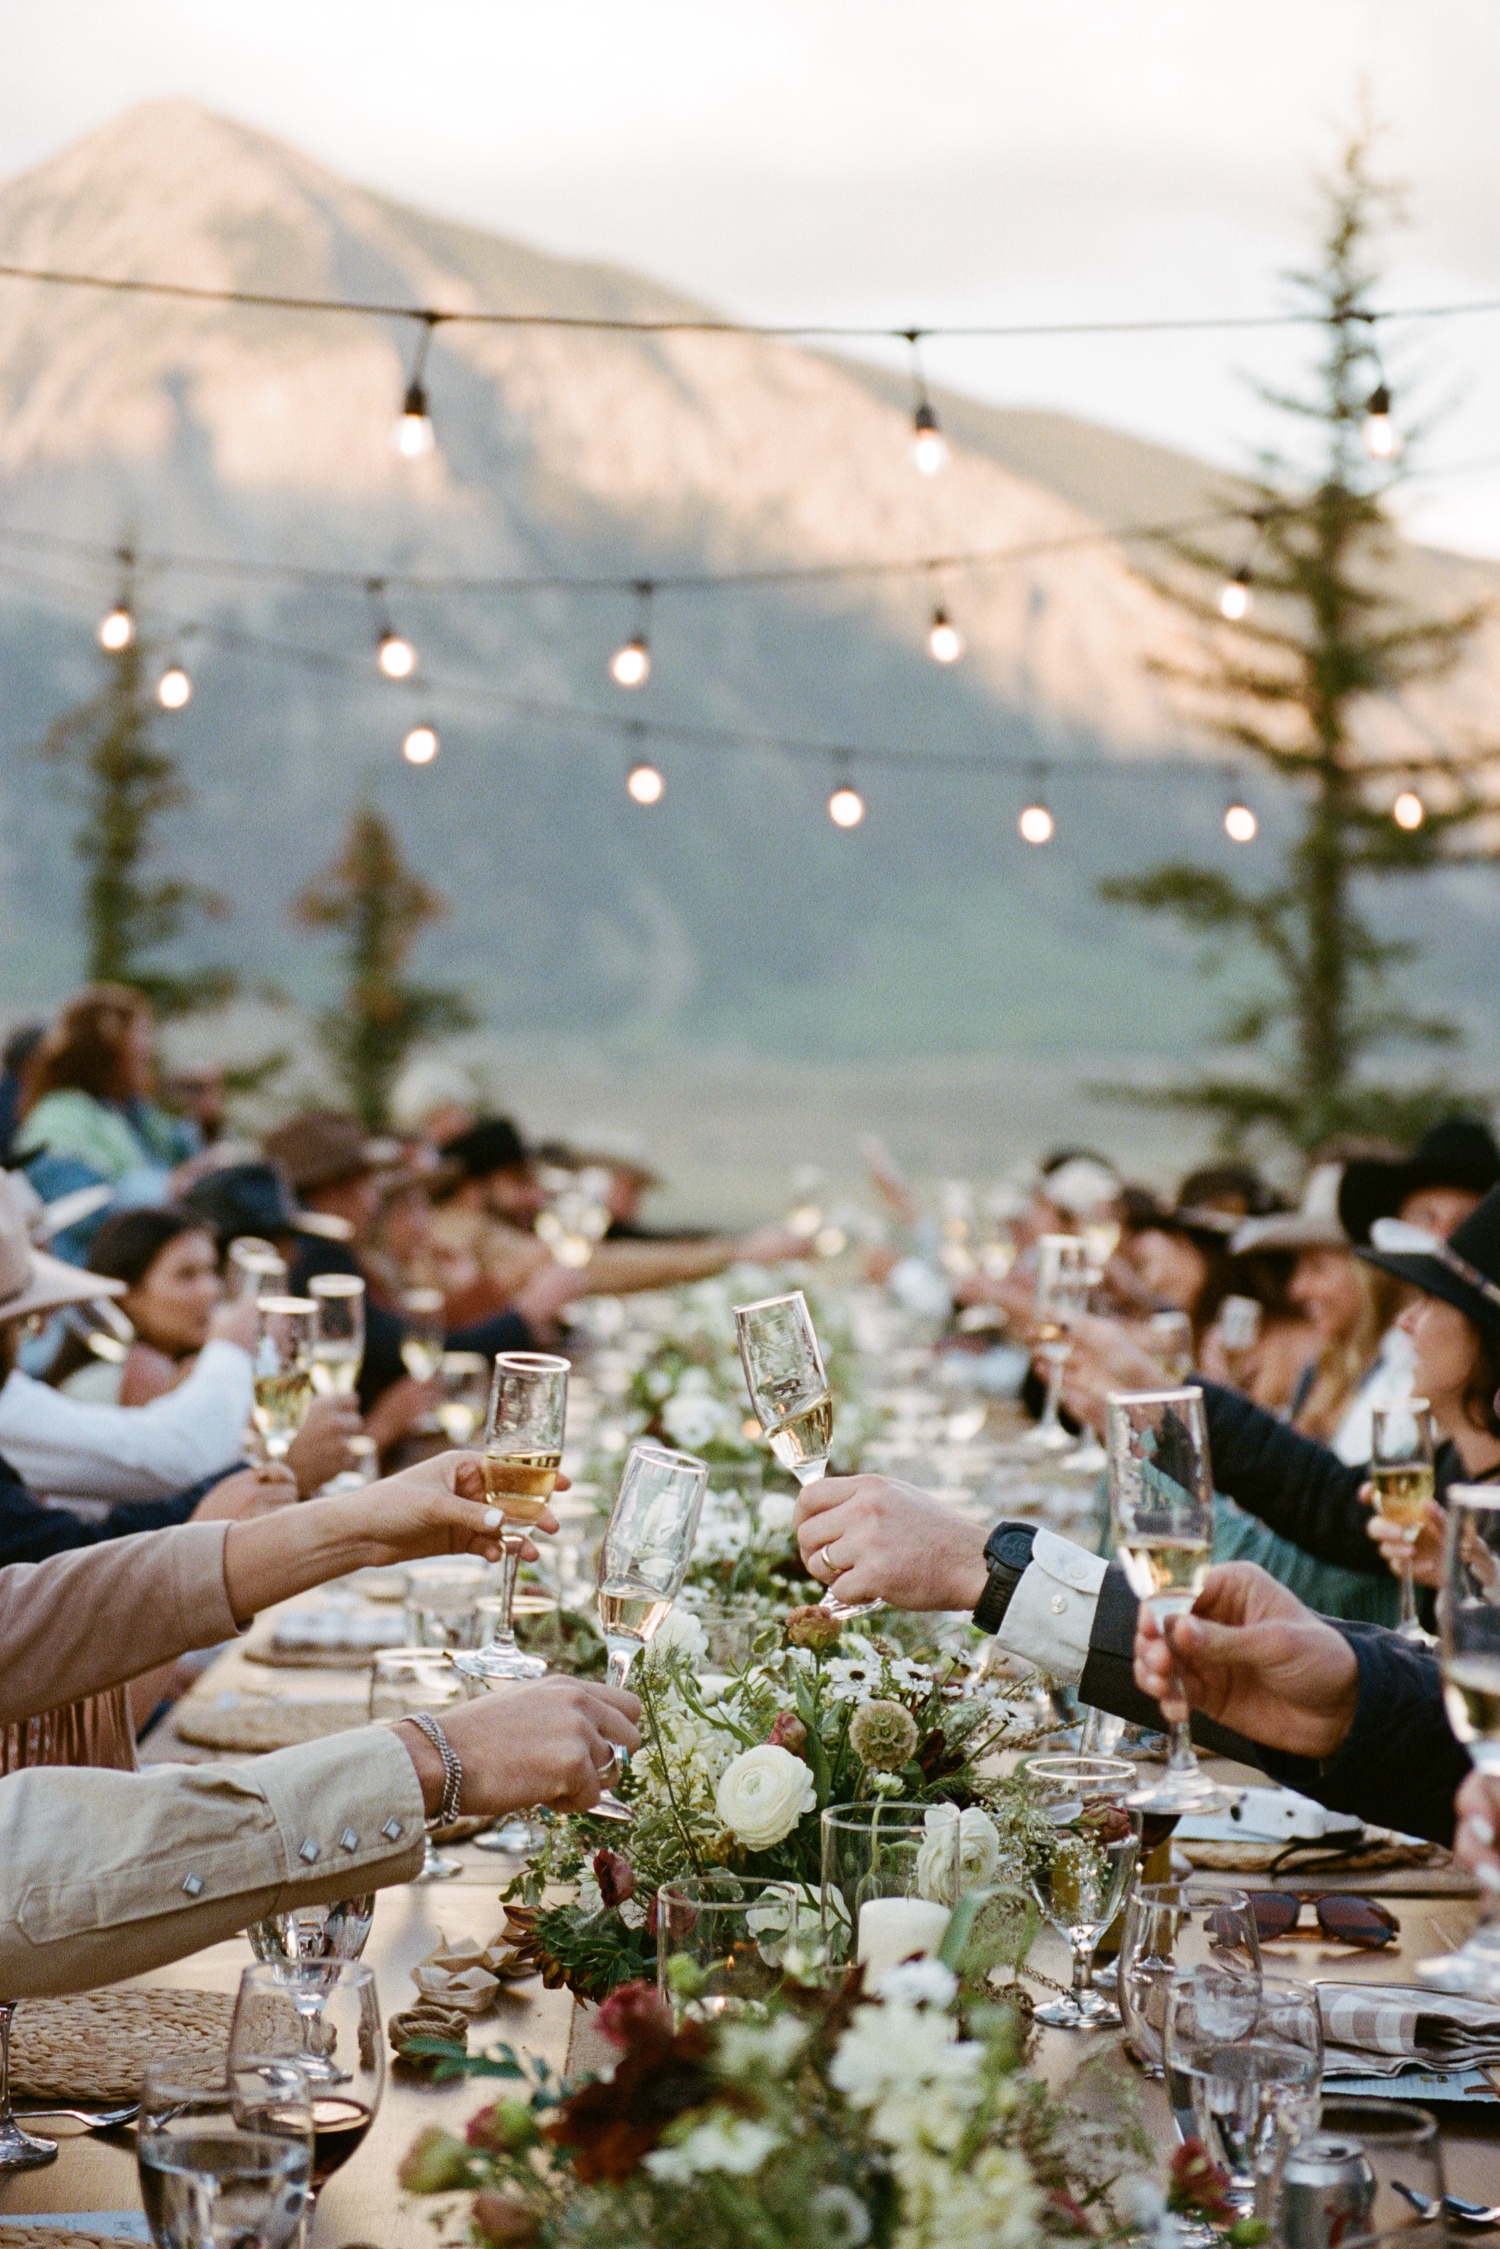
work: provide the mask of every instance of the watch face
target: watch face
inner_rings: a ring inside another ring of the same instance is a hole
[[[992,1558],[1007,1568],[1022,1572],[1029,1562],[1035,1533],[1028,1528],[1010,1527],[993,1541]]]

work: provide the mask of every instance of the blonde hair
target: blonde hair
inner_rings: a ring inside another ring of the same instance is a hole
[[[1351,1260],[1359,1285],[1361,1309],[1349,1330],[1326,1338],[1319,1352],[1313,1382],[1293,1422],[1298,1431],[1326,1442],[1332,1438],[1375,1358],[1383,1337],[1394,1321],[1408,1292],[1403,1282],[1358,1258]]]

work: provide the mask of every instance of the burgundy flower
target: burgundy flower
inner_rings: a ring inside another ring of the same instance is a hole
[[[614,2044],[628,2051],[644,2046],[654,2047],[671,2038],[673,2026],[671,2008],[654,1985],[638,1979],[619,1987],[602,2003],[595,2024],[601,2035]]]
[[[474,2223],[484,2241],[495,2245],[495,2249],[523,2249],[536,2239],[539,2228],[535,2215],[516,2195],[487,2189],[476,2196],[472,2208]]]
[[[1228,2179],[1224,2171],[1213,2162],[1201,2140],[1188,2137],[1175,2152],[1170,2167],[1169,2205],[1172,2209],[1199,2213],[1218,2222],[1229,2222],[1238,2214],[1227,2199]]]
[[[648,2010],[640,1998],[631,2001],[629,2046],[609,2079],[586,2084],[561,2104],[552,2120],[541,2128],[544,2139],[572,2151],[574,2173],[585,2185],[604,2180],[617,2184],[630,2176],[676,2118],[711,2101],[734,2104],[734,2093],[717,2082],[704,2064],[710,2040],[704,2026],[692,2022],[672,2033],[670,2011],[658,2003]],[[598,2018],[607,2035],[613,2035],[603,2019],[615,2002],[650,1989],[637,1983],[613,1995]]]
[[[793,1711],[783,1711],[778,1714],[766,1739],[770,1745],[783,1747],[794,1755],[801,1756],[807,1742],[807,1729],[805,1724]]]
[[[636,1888],[636,1877],[629,1863],[621,1854],[604,1847],[594,1854],[592,1865],[604,1905],[611,1908],[619,1906],[634,1895]]]

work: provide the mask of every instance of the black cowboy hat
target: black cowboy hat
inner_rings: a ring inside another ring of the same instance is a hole
[[[1443,1187],[1467,1190],[1483,1196],[1500,1183],[1500,1147],[1486,1125],[1470,1118],[1454,1117],[1440,1121],[1425,1133],[1408,1159],[1395,1161],[1374,1159],[1353,1160],[1346,1164],[1339,1191],[1339,1213],[1349,1237],[1357,1243],[1368,1243],[1372,1225],[1381,1217],[1396,1217],[1407,1198],[1424,1187]]]
[[[1368,1263],[1457,1308],[1489,1335],[1500,1335],[1500,1186],[1495,1186],[1445,1242],[1432,1240],[1428,1248],[1395,1251],[1362,1247],[1356,1253]]]
[[[440,1155],[460,1167],[464,1178],[478,1180],[497,1171],[519,1169],[531,1162],[531,1153],[513,1121],[505,1116],[479,1122],[442,1146]]]

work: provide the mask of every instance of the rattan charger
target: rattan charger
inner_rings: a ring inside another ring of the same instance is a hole
[[[181,2060],[186,2078],[209,2087],[222,2081],[234,2002],[232,1995],[192,1990],[110,1990],[59,1998],[28,2000],[17,2006],[12,2033],[12,2088],[19,2098],[105,2103],[138,2099],[145,2063],[157,2059]],[[0,2249],[5,2249],[9,2229],[0,2228]]]
[[[368,1722],[364,1709],[358,1702],[277,1699],[266,1695],[223,1705],[186,1697],[173,1714],[173,1723],[179,1738],[194,1745],[234,1753],[251,1754],[281,1749],[321,1738]]]

